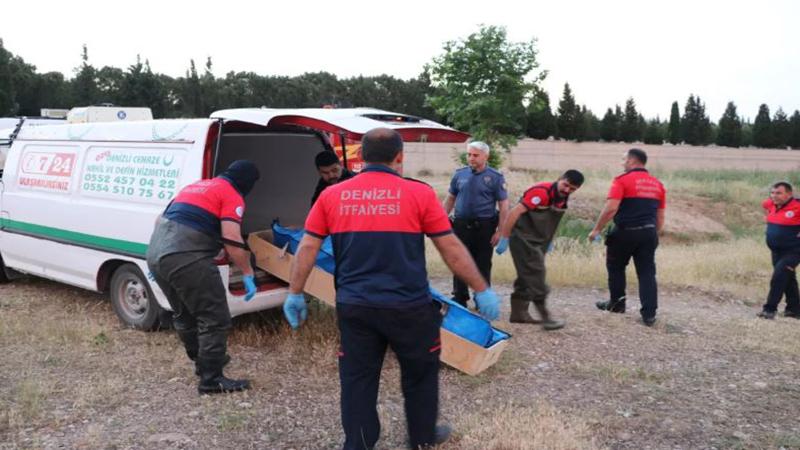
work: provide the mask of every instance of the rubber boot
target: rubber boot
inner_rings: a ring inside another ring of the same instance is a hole
[[[560,329],[565,326],[565,322],[561,320],[557,320],[552,318],[547,308],[543,302],[541,303],[534,303],[537,310],[542,319],[542,327],[547,331],[551,331]]]
[[[245,379],[241,380],[229,379],[223,375],[223,367],[226,362],[226,356],[220,357],[201,357],[197,359],[197,364],[200,374],[200,382],[198,386],[198,394],[209,394],[226,393],[233,392],[242,391],[250,388],[250,381]]]
[[[529,302],[517,299],[511,299],[510,303],[511,305],[511,312],[509,322],[514,323],[539,324],[542,322],[534,318],[528,313]]]

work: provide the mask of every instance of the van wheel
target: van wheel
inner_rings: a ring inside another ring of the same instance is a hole
[[[157,328],[162,309],[158,304],[147,282],[138,267],[132,264],[121,265],[114,273],[110,283],[110,296],[113,309],[123,323],[131,328],[149,331]]]
[[[4,264],[1,254],[0,256],[0,284],[9,282],[11,280],[7,273],[7,269],[8,270]]]

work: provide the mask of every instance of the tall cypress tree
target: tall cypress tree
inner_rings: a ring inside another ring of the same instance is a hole
[[[705,106],[699,97],[695,97],[692,93],[687,101],[685,108],[683,117],[681,119],[681,126],[683,142],[690,145],[704,145],[710,143],[712,138],[710,121],[705,112]]]
[[[559,103],[557,122],[557,137],[564,139],[571,140],[576,138],[577,128],[578,108],[571,90],[568,83],[565,84],[562,98]]]
[[[641,139],[641,131],[638,112],[637,112],[633,98],[629,98],[626,102],[624,116],[620,129],[620,136],[623,141],[629,143],[637,141]]]
[[[753,125],[753,145],[757,147],[766,148],[772,147],[773,143],[772,125],[770,117],[769,107],[765,104],[761,104]]]
[[[12,115],[16,114],[15,92],[12,74],[11,65],[12,53],[4,49],[2,39],[0,39],[0,116]]]
[[[648,122],[644,136],[644,143],[654,145],[660,145],[664,143],[663,129],[659,119],[657,118]]]
[[[800,150],[800,111],[795,110],[790,120],[790,127],[791,131],[790,138],[788,143],[791,148]]]
[[[677,144],[681,142],[681,129],[680,116],[678,102],[674,101],[672,104],[668,128],[668,140],[672,145]]]
[[[773,140],[773,145],[777,148],[787,148],[791,134],[791,130],[788,118],[784,111],[779,107],[775,113],[772,120]]]
[[[615,142],[618,140],[619,132],[619,124],[616,116],[610,107],[608,108],[601,122],[600,129],[600,137],[603,141],[610,142]]]
[[[549,95],[543,90],[537,90],[530,102],[527,109],[527,125],[526,127],[527,135],[536,139],[546,139],[555,134],[555,119],[551,111]]]
[[[96,69],[89,63],[88,50],[85,44],[82,46],[81,65],[75,69],[76,75],[72,81],[73,89],[73,100],[76,105],[87,106],[98,103],[98,89],[96,83]]]
[[[731,101],[727,105],[726,109],[719,121],[719,128],[716,141],[717,145],[729,147],[740,147],[742,143],[742,124],[737,112],[735,104]]]

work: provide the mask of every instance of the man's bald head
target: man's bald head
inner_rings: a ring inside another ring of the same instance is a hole
[[[362,139],[362,157],[365,162],[370,163],[389,164],[393,162],[397,156],[403,149],[403,142],[401,136],[394,130],[387,128],[376,128],[367,132]]]

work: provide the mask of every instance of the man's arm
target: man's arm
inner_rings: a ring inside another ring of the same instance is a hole
[[[290,271],[290,277],[289,290],[290,294],[301,294],[309,275],[315,264],[318,253],[324,240],[306,233],[303,236],[295,254]]]
[[[243,275],[253,275],[254,272],[250,263],[250,252],[242,248],[228,244],[224,244],[225,249],[232,262],[241,270]],[[241,233],[241,227],[239,223],[224,219],[221,223],[221,233],[223,238],[227,240],[244,244]]]
[[[619,199],[607,199],[605,206],[600,214],[596,223],[589,235],[589,240],[592,241],[600,234],[606,225],[614,216],[618,211],[621,200]]]
[[[661,233],[663,229],[665,221],[665,208],[661,208],[657,210],[656,221],[656,225],[657,233]]]
[[[501,236],[507,236],[502,234],[501,232],[504,228],[509,215],[509,202],[507,198],[498,202],[499,210],[499,215],[498,226],[496,231],[493,235],[491,241],[492,246],[496,246]]]
[[[502,227],[499,231],[500,233],[500,237],[508,238],[510,235],[513,228],[519,217],[527,211],[527,208],[523,204],[519,203],[513,207],[508,214],[506,219]]]
[[[435,246],[446,264],[454,274],[468,284],[471,288],[477,292],[485,291],[489,286],[478,270],[476,264],[463,244],[454,234],[450,233],[445,235],[431,238]]]
[[[456,198],[453,194],[448,193],[448,195],[444,203],[444,208],[447,215],[449,216],[454,207]]]

